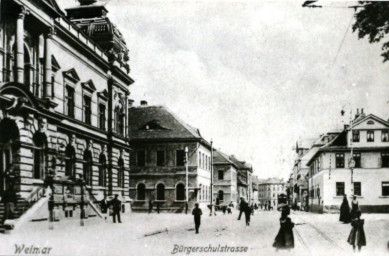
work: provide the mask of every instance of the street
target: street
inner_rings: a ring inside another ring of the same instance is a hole
[[[113,224],[111,218],[107,223],[97,218],[87,220],[84,227],[79,226],[79,221],[67,220],[55,223],[54,230],[48,230],[48,222],[30,222],[21,229],[14,232],[9,235],[2,235],[0,243],[1,255],[16,255],[16,248],[33,246],[41,248],[47,247],[52,248],[50,255],[170,255],[207,254],[211,252],[193,252],[194,248],[188,252],[188,247],[223,247],[227,246],[232,248],[247,247],[247,252],[241,253],[216,251],[211,255],[271,255],[275,253],[272,243],[279,229],[279,212],[275,211],[266,212],[257,210],[252,218],[250,227],[245,225],[244,216],[238,222],[237,217],[238,212],[234,211],[232,215],[224,215],[220,212],[215,216],[210,217],[208,211],[204,211],[199,234],[195,234],[192,215],[166,213],[156,214],[135,213],[124,217],[122,224]],[[292,220],[296,225],[294,229],[295,247],[292,251],[278,251],[278,255],[348,255],[352,253],[352,248],[346,241],[351,228],[350,224],[342,224],[336,220],[340,217],[336,214],[329,214],[321,215],[303,212],[292,212],[290,216]],[[367,246],[362,248],[362,254],[375,255],[387,255],[386,245],[389,234],[389,223],[387,214],[364,214]]]

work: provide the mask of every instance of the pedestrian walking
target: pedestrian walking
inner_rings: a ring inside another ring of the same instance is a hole
[[[357,200],[355,195],[354,194],[353,199],[351,203],[351,211],[350,216],[351,214],[351,219],[355,219],[357,217],[357,213],[359,210],[359,204]]]
[[[293,230],[294,224],[288,216],[288,212],[286,211],[282,211],[280,221],[280,228],[278,233],[273,244],[273,247],[275,247],[277,252],[280,249],[285,249],[289,250],[293,248],[294,248],[294,239]]]
[[[351,221],[352,229],[348,238],[347,242],[351,245],[353,246],[354,253],[357,246],[358,247],[358,251],[361,251],[361,247],[366,245],[366,239],[364,229],[363,227],[364,223],[364,219],[361,219],[361,212],[359,209],[356,213],[356,217]]]
[[[192,212],[192,214],[194,217],[195,226],[196,234],[200,233],[199,232],[199,228],[201,223],[201,219],[202,211],[199,207],[199,203],[195,203],[195,207]]]
[[[254,215],[254,210],[255,208],[253,203],[252,202],[250,209],[251,207],[251,215]]]
[[[160,203],[159,202],[155,203],[157,204],[157,212],[159,215],[160,211]]]
[[[109,203],[105,196],[104,199],[100,201],[100,205],[101,213],[106,221],[109,216]]]
[[[5,212],[3,221],[7,220],[8,219],[14,219],[17,205],[17,197],[13,185],[11,185],[8,189],[4,191],[2,199],[5,208]]]
[[[245,214],[246,226],[249,226],[250,225],[250,221],[251,215],[253,210],[251,206],[247,205],[246,207],[245,205],[244,212]]]
[[[242,213],[245,211],[245,208],[247,204],[244,199],[243,197],[239,198],[241,199],[241,201],[239,205],[239,211],[240,211],[239,213],[238,220],[242,219],[241,218]]]
[[[148,213],[150,214],[152,212],[153,206],[153,202],[150,198],[149,200],[149,208]]]
[[[343,201],[340,207],[340,214],[339,221],[343,222],[344,223],[349,223],[351,222],[350,209],[349,204],[347,199],[347,195],[344,195]]]
[[[113,223],[116,223],[116,216],[117,218],[119,223],[121,223],[120,213],[121,209],[121,202],[118,198],[118,197],[117,193],[114,198],[114,199],[111,200],[111,204],[113,208],[112,207],[113,213]]]

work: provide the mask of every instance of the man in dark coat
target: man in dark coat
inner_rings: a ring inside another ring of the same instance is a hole
[[[195,207],[192,212],[192,214],[194,217],[195,226],[196,234],[200,233],[199,232],[199,228],[201,223],[201,218],[202,212],[200,208],[199,207],[199,203],[195,203]]]
[[[118,198],[118,195],[116,194],[114,199],[110,201],[112,202],[111,203],[113,207],[113,222],[116,223],[116,215],[118,218],[118,222],[121,223],[120,213],[121,209],[121,202]]]
[[[108,209],[109,207],[109,203],[105,197],[104,199],[100,201],[100,204],[101,212],[103,215],[105,219],[106,221],[109,213]]]
[[[4,222],[7,219],[14,219],[15,215],[16,208],[17,204],[17,197],[12,185],[8,190],[7,190],[4,192],[2,200],[4,204],[5,208]]]
[[[239,205],[239,211],[240,211],[239,213],[238,220],[240,220],[242,214],[245,210],[246,206],[248,206],[248,205],[245,201],[243,197],[241,197],[241,201]]]

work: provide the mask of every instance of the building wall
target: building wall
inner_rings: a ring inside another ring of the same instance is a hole
[[[236,184],[237,177],[236,179],[237,174],[236,170],[233,166],[229,165],[216,165],[215,163],[214,168],[213,182],[214,184],[214,193],[213,191],[214,198],[217,198],[219,194],[219,191],[223,191],[224,195],[224,200],[219,203],[223,205],[226,204],[228,205],[231,202],[237,202],[238,200],[237,182]],[[221,169],[224,173],[224,179],[219,181],[218,177],[218,173]]]

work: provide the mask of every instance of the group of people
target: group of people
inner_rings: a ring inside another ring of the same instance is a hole
[[[362,246],[366,246],[366,238],[364,230],[364,219],[361,219],[361,213],[358,202],[355,195],[351,203],[351,211],[350,209],[346,194],[344,196],[343,201],[340,208],[340,214],[339,221],[340,221],[346,224],[351,223],[352,228],[347,240],[348,243],[353,246],[354,252],[357,247],[359,252]]]
[[[112,209],[113,224],[114,223],[116,223],[116,218],[117,218],[119,223],[121,223],[121,221],[120,212],[122,208],[122,204],[120,200],[118,199],[118,195],[116,194],[113,199],[109,201],[105,198],[101,201],[100,202],[101,213],[102,213],[106,221],[110,214],[110,209]]]
[[[240,198],[239,211],[240,211],[239,213],[238,220],[242,219],[241,218],[242,213],[244,213],[245,214],[246,226],[249,226],[250,224],[251,215],[253,214],[254,208],[247,203],[243,197]]]

